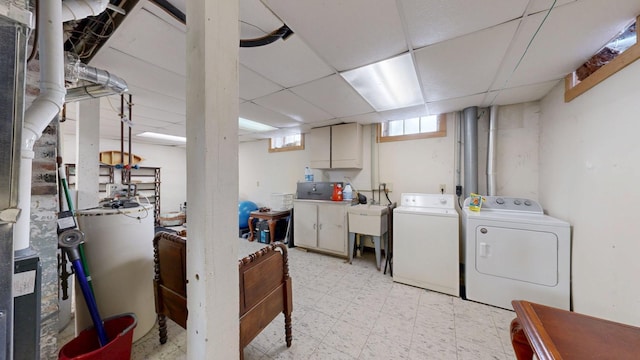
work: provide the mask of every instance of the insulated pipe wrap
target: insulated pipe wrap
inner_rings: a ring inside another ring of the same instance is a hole
[[[478,148],[477,125],[477,107],[468,107],[463,110],[464,122],[464,196],[467,197],[472,193],[478,193]]]

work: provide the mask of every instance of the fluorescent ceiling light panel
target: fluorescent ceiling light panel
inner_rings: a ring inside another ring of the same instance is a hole
[[[340,73],[343,78],[364,98],[378,111],[382,111],[412,106],[424,103],[417,76],[411,55],[408,53],[403,55],[376,63]]]
[[[264,124],[243,118],[239,118],[239,123],[238,121],[239,127],[240,129],[248,131],[263,132],[268,131],[277,130],[277,128]]]
[[[158,133],[150,132],[144,132],[142,133],[137,135],[137,136],[156,139],[160,140],[164,140],[173,142],[182,143],[186,143],[186,137],[176,136]]]

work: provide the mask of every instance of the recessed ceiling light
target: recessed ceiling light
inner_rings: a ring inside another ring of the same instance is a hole
[[[139,134],[136,136],[150,138],[180,143],[186,143],[186,137],[176,136],[158,133],[150,132],[144,132]]]
[[[250,120],[243,118],[239,118],[238,124],[240,129],[248,131],[263,132],[268,131],[277,130],[277,128],[261,123]]]
[[[408,53],[394,58],[340,73],[340,74],[361,96],[373,106],[375,110],[380,111],[403,108],[424,103],[411,55]]]

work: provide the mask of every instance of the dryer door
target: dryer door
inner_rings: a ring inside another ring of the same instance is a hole
[[[553,233],[528,229],[519,229],[493,226],[477,226],[475,235],[476,257],[476,270],[483,274],[536,284],[550,286],[555,286],[558,282],[558,237]]]

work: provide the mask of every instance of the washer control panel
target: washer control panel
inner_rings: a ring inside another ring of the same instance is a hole
[[[543,210],[540,204],[534,200],[522,198],[498,196],[483,196],[483,202],[481,207],[481,211],[490,210],[513,211],[543,214]],[[468,198],[465,202],[465,207],[468,207]]]
[[[455,205],[454,194],[433,194],[411,193],[403,193],[401,196],[401,206],[412,207],[443,208],[441,209],[454,209]]]

